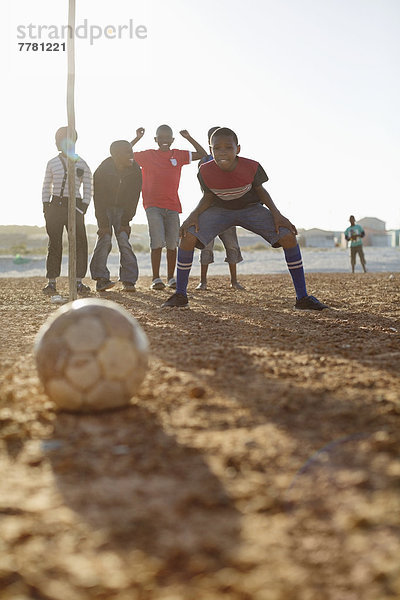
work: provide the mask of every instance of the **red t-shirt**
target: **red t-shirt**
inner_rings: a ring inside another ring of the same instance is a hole
[[[182,209],[178,194],[182,166],[190,163],[192,154],[190,151],[173,149],[168,151],[150,149],[143,151],[134,153],[134,159],[142,169],[142,176],[143,180],[142,189],[143,204],[145,209],[154,206],[161,208],[166,208],[181,213]]]

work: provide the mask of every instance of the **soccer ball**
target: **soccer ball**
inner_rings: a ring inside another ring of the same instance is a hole
[[[97,411],[120,407],[128,404],[130,399],[137,391],[146,373],[148,361],[148,344],[147,337],[137,321],[127,311],[111,301],[99,299],[80,299],[61,307],[46,321],[37,334],[34,349],[38,374],[48,396],[62,409],[74,411]]]

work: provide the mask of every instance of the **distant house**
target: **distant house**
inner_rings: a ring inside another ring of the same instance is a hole
[[[395,230],[387,231],[385,222],[377,218],[371,217],[366,217],[357,221],[363,228],[365,232],[365,236],[362,243],[367,246],[384,247],[400,246],[400,230]],[[329,231],[316,228],[307,230],[299,228],[297,237],[300,247],[319,248],[332,248],[338,246],[344,248],[347,246],[347,242],[342,231]],[[257,246],[257,249],[263,245],[270,247],[268,243],[257,235],[238,227],[237,231],[239,239],[239,243],[242,248],[252,248]]]
[[[398,229],[394,230],[391,230],[387,231],[388,236],[390,237],[391,243],[390,245],[393,247],[400,246],[400,230]]]
[[[364,230],[371,230],[371,231],[384,233],[386,230],[386,225],[385,221],[383,221],[377,218],[373,217],[365,217],[361,219],[356,222],[362,226]]]
[[[363,240],[364,245],[368,246],[383,247],[387,247],[392,245],[392,236],[387,233],[386,228],[386,223],[378,218],[370,217],[366,217],[357,221],[363,228],[365,232],[365,236]]]
[[[328,231],[316,228],[308,230],[301,230],[299,233],[299,244],[304,247],[325,248],[331,248],[335,246],[336,239],[335,238],[335,233],[332,231]]]

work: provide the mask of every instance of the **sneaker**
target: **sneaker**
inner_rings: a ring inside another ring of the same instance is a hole
[[[91,288],[81,282],[77,283],[77,293],[80,295],[87,295],[91,293]]]
[[[57,294],[56,285],[56,283],[54,282],[49,282],[42,290],[43,293],[47,295],[53,295]]]
[[[168,280],[167,285],[167,287],[174,289],[176,289],[176,280],[173,276],[172,278]]]
[[[320,311],[326,308],[330,308],[328,306],[322,303],[316,298],[313,296],[306,296],[296,300],[295,308],[303,310],[316,310]]]
[[[96,291],[101,292],[99,291],[104,291],[111,288],[115,286],[116,282],[103,278],[99,278],[96,283]]]
[[[180,293],[175,293],[163,304],[161,308],[175,308],[173,307],[182,308],[188,308],[189,303],[188,300],[187,296],[184,295]]]
[[[162,290],[166,287],[162,280],[159,278],[157,278],[153,280],[152,283],[150,287],[151,290]]]
[[[123,290],[127,292],[136,292],[136,288],[134,283],[130,282],[122,282],[123,286]]]
[[[235,283],[231,283],[230,286],[231,289],[240,290],[245,290],[246,288],[238,282],[233,282]]]
[[[203,282],[200,282],[196,287],[195,289],[198,290],[206,291],[208,289],[207,287],[207,283]]]

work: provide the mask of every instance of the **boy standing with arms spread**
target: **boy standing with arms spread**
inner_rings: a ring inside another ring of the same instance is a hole
[[[142,167],[143,181],[142,196],[148,222],[150,239],[152,271],[152,280],[151,289],[156,290],[164,289],[165,285],[160,276],[160,267],[162,248],[166,245],[167,253],[167,286],[175,289],[176,283],[174,276],[177,248],[179,241],[179,215],[182,211],[178,191],[182,166],[188,164],[193,160],[198,160],[206,155],[206,151],[190,135],[187,130],[179,131],[181,135],[193,145],[195,152],[185,150],[169,149],[174,140],[172,129],[167,125],[161,125],[157,128],[155,142],[160,146],[158,150],[147,150],[134,153],[134,160]],[[137,128],[135,139],[131,143],[132,147],[142,138],[145,132],[144,128]]]
[[[138,269],[137,260],[129,241],[131,229],[130,222],[135,214],[140,195],[142,180],[140,168],[133,160],[133,154],[130,142],[123,140],[112,142],[110,149],[111,156],[103,161],[94,173],[94,198],[95,212],[98,225],[98,238],[90,265],[92,278],[96,280],[96,291],[104,291],[114,286],[116,282],[110,281],[110,273],[107,267],[107,259],[112,247],[112,228],[114,230],[120,253],[120,266],[119,277],[125,291],[132,292],[136,291],[135,285],[138,277]]]
[[[314,297],[307,294],[301,254],[296,238],[297,231],[294,225],[280,213],[262,184],[269,180],[259,162],[239,157],[240,148],[236,134],[230,128],[220,128],[211,136],[211,144],[214,160],[201,166],[198,176],[204,193],[203,197],[196,208],[181,226],[182,235],[178,255],[177,282],[176,292],[162,306],[167,308],[188,306],[187,287],[195,246],[203,247],[219,233],[234,225],[241,226],[263,237],[274,247],[282,246],[296,292],[295,309],[322,310],[327,307]]]
[[[237,281],[237,273],[236,264],[243,260],[237,238],[236,227],[231,227],[217,236],[222,240],[226,253],[225,263],[228,262],[231,279],[230,288],[238,290],[242,290],[246,289]],[[198,290],[207,290],[207,277],[208,267],[214,260],[214,255],[213,251],[215,239],[214,239],[202,249],[200,253],[201,273],[201,279],[196,288]],[[209,148],[210,154],[204,157],[200,161],[199,166],[213,160],[210,142],[212,134],[221,127],[216,126],[209,129],[207,137],[208,137]]]
[[[350,227],[345,230],[345,239],[350,242],[350,256],[352,273],[355,273],[356,256],[358,253],[360,260],[364,273],[366,272],[366,261],[364,256],[362,239],[365,235],[363,228],[355,222],[355,218],[352,214],[349,219],[350,223]]]
[[[49,239],[46,263],[46,276],[49,282],[43,289],[43,293],[50,295],[56,295],[56,279],[60,276],[62,256],[62,239],[64,226],[68,230],[68,205],[67,148],[67,127],[60,127],[54,136],[59,154],[48,162],[46,169],[42,192],[43,209],[46,225],[46,229]],[[77,155],[75,155],[75,184],[76,206],[76,247],[77,263],[76,267],[77,281],[77,293],[84,295],[90,292],[90,288],[82,283],[82,278],[86,276],[88,255],[88,247],[84,219],[92,194],[92,175],[87,163]],[[83,199],[80,193],[81,185],[83,189]],[[78,137],[75,131],[75,142]]]

